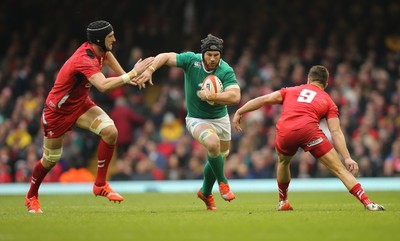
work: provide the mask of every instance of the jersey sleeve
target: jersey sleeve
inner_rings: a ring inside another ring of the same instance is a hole
[[[236,76],[232,68],[229,68],[226,72],[223,77],[223,85],[224,89],[236,88],[240,88],[237,82]]]
[[[282,100],[285,99],[285,96],[287,92],[287,88],[283,88],[279,90],[280,93],[282,97]]]
[[[184,69],[188,68],[190,64],[195,57],[196,56],[194,52],[185,52],[176,55],[177,67],[183,68]]]
[[[328,111],[326,115],[326,119],[334,118],[338,118],[339,117],[339,113],[337,105],[335,104],[331,98],[326,98],[328,99],[329,107]]]

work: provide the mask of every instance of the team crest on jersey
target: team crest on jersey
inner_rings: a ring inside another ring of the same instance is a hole
[[[201,62],[194,62],[194,67],[197,68],[201,68]]]

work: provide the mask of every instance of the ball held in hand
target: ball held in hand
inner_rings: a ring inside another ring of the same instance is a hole
[[[218,93],[223,92],[223,86],[222,82],[217,76],[213,75],[208,75],[203,81],[202,87],[204,87],[210,91],[212,93]],[[214,102],[212,101],[207,101],[208,104],[213,105],[214,105]]]

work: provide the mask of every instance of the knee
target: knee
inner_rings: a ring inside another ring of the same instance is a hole
[[[108,126],[101,131],[100,134],[103,140],[107,142],[108,143],[116,143],[116,142],[118,135],[118,131],[115,125],[112,125]]]
[[[215,156],[219,155],[220,151],[220,140],[218,136],[212,128],[204,130],[200,135],[199,134],[198,140],[208,151],[211,156]]]
[[[208,149],[209,153],[212,153],[218,155],[220,152],[220,145],[219,141],[211,141],[206,144],[207,151]]]
[[[63,148],[53,149],[43,146],[43,151],[42,164],[44,168],[49,169],[50,169],[55,166],[58,161],[60,160],[63,150]]]

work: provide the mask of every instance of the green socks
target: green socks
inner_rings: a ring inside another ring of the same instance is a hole
[[[204,177],[202,189],[202,193],[206,196],[210,195],[215,181],[218,180],[218,183],[222,182],[224,183],[228,183],[226,176],[225,178],[224,169],[224,160],[221,154],[216,157],[211,157],[207,154],[208,160],[204,168]]]

